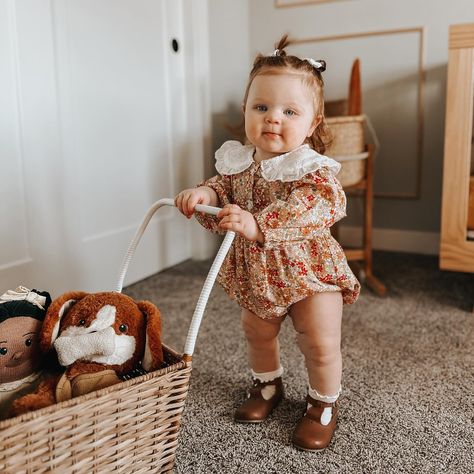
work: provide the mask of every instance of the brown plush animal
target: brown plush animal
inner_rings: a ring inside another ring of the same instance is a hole
[[[146,371],[156,370],[163,364],[163,354],[161,342],[161,316],[159,310],[150,301],[136,301],[122,293],[106,292],[91,294],[83,292],[68,292],[54,300],[48,310],[44,321],[40,338],[41,349],[46,352],[54,347],[57,353],[59,363],[68,369],[59,377],[52,377],[42,382],[35,393],[29,394],[15,401],[12,406],[12,415],[16,415],[40,408],[109,386],[120,381],[119,376],[131,371],[141,364]]]

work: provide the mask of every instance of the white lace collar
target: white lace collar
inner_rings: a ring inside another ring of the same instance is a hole
[[[329,168],[334,175],[339,172],[341,165],[333,159],[318,153],[312,149],[306,143],[292,151],[260,162],[262,175],[265,180],[270,181],[277,181],[290,182],[300,179],[305,175],[324,167]],[[217,151],[215,155],[216,159],[216,169],[222,175],[232,175],[240,173],[250,167],[254,161],[253,157],[255,150],[254,145],[242,145],[239,141],[231,140],[224,143]]]

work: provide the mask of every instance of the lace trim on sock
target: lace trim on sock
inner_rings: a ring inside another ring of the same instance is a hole
[[[310,387],[308,387],[308,394],[314,399],[322,402],[329,403],[333,403],[337,400],[341,393],[342,389],[341,385],[335,395],[324,395],[320,394],[317,390]]]
[[[269,372],[261,373],[254,372],[251,368],[251,373],[253,378],[263,383],[268,382],[270,382],[277,378],[282,376],[283,372],[283,368],[280,366],[277,370]]]

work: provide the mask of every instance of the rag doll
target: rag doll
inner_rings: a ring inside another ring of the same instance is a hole
[[[39,345],[39,337],[46,311],[51,302],[50,293],[33,290],[20,286],[14,290],[10,290],[0,296],[0,419],[7,418],[10,406],[14,399],[34,390],[40,381],[41,373],[40,367],[42,360]]]

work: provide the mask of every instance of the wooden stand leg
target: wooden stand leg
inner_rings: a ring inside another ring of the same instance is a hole
[[[380,280],[374,276],[373,272],[372,251],[373,207],[373,180],[374,174],[373,167],[375,147],[372,143],[367,146],[368,154],[366,176],[365,204],[364,209],[364,227],[363,238],[365,284],[379,296],[386,296],[386,288]]]

